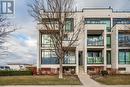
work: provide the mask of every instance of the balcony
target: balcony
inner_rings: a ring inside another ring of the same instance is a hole
[[[42,60],[42,62],[40,63],[45,64],[59,64],[59,61],[57,57],[43,57]],[[76,57],[74,56],[68,56],[70,57],[65,57],[64,60],[63,64],[76,64]]]
[[[119,41],[118,45],[120,46],[118,47],[130,47],[130,42],[128,41],[122,41],[124,42],[120,41]]]
[[[103,46],[103,40],[94,40],[96,41],[86,40],[88,41],[87,44],[89,46]]]
[[[65,57],[64,60],[64,64],[76,64],[76,57],[74,56],[68,56],[70,57]]]
[[[87,64],[103,64],[104,62],[104,61],[103,57],[87,57]]]
[[[130,47],[130,35],[128,34],[126,34],[122,33],[124,34],[119,34],[118,39],[118,43],[119,47]]]
[[[103,37],[94,37],[90,38],[90,36],[87,40],[87,46],[103,46],[104,45],[104,41]]]

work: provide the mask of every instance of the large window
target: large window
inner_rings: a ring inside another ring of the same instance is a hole
[[[58,64],[59,63],[58,58],[54,50],[42,50],[42,64]],[[70,51],[66,53],[65,56],[64,60],[64,64],[75,64],[76,63],[76,59],[75,52],[72,52]]]
[[[74,29],[74,19],[72,18],[66,18],[66,22],[65,29],[66,32],[72,32]]]
[[[109,33],[107,36],[107,48],[111,48],[111,35]]]
[[[76,63],[76,59],[75,52],[69,51],[65,54],[64,64],[75,64]]]
[[[42,34],[42,47],[46,48],[53,47],[53,43],[49,35],[46,34]]]
[[[129,47],[130,45],[130,35],[128,34],[119,34],[118,39],[119,47]]]
[[[103,37],[100,35],[93,35],[95,36],[91,35],[88,35],[87,40],[87,45],[90,46],[102,46],[103,44]]]
[[[42,50],[42,62],[41,60],[42,64],[58,64],[58,59],[54,51],[50,50]]]
[[[105,24],[106,26],[106,30],[109,32],[111,32],[111,22],[110,18],[85,18],[85,24]]]
[[[103,60],[102,53],[99,51],[94,51],[96,52],[92,51],[93,52],[89,51],[88,53],[87,62],[89,64],[103,64]]]
[[[119,50],[119,64],[130,64],[130,50]]]
[[[113,21],[113,25],[120,24],[130,24],[130,19],[128,18],[114,18]]]

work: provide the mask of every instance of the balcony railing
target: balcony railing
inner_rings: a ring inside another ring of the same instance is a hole
[[[44,49],[54,49],[54,45],[50,44],[41,44],[40,46]]]
[[[44,64],[59,64],[59,59],[56,57],[43,57],[41,63]],[[65,57],[64,60],[63,64],[76,64],[76,57],[75,56],[71,56],[69,57]]]
[[[64,60],[64,64],[76,64],[76,57],[74,56],[68,56],[70,57],[65,57]]]
[[[103,46],[104,43],[103,39],[98,39],[100,40],[96,39],[98,40],[93,40],[88,38],[87,41],[87,45],[90,46]]]
[[[103,64],[104,62],[104,61],[103,57],[87,57],[87,63],[90,64]]]
[[[130,47],[130,41],[124,40],[125,41],[121,40],[123,41],[119,41],[119,44],[118,42],[119,47]]]
[[[119,43],[119,47],[130,47],[130,43]]]

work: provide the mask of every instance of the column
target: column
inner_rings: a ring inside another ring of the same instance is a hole
[[[107,42],[106,44],[107,38],[105,37],[107,37],[106,33],[106,29],[104,29],[104,36],[103,34],[104,38],[104,47],[103,52],[104,50],[103,54],[104,60],[104,70],[106,70],[107,63],[106,60],[107,60],[106,57],[106,46]]]
[[[40,31],[37,31],[37,74],[41,73],[39,72],[41,63],[41,49],[40,45],[41,39],[41,35]]]
[[[87,71],[87,29],[85,29],[85,33],[84,37],[85,35],[85,40],[83,41],[85,41],[84,54],[85,58],[84,56],[85,59],[84,64],[85,62],[84,66],[85,74]]]
[[[76,52],[75,50],[76,56],[76,73],[78,76],[79,70],[79,61],[78,54],[78,50],[76,46]]]

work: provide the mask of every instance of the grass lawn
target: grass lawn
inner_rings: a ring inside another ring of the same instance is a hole
[[[64,79],[59,79],[58,76],[4,76],[6,77],[3,76],[1,77],[0,78],[0,85],[81,85],[81,83],[78,77],[76,76],[64,76]]]
[[[101,84],[112,85],[130,85],[130,75],[109,75],[111,76],[102,77],[94,78],[94,80],[96,80],[98,82],[103,83]]]

